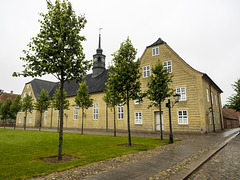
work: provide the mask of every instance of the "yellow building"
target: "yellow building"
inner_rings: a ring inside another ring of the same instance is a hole
[[[159,38],[156,42],[146,48],[141,58],[141,67],[142,75],[141,80],[142,91],[147,90],[147,82],[148,78],[151,74],[151,69],[159,59],[163,62],[164,68],[167,68],[173,77],[171,86],[177,94],[181,94],[180,101],[171,108],[171,116],[173,132],[210,132],[223,129],[221,97],[222,90],[215,84],[207,74],[199,72],[189,65],[163,41]],[[99,46],[96,53],[93,57],[94,62],[93,67],[93,73],[86,76],[85,79],[91,95],[94,100],[93,107],[89,108],[85,113],[84,126],[85,129],[113,129],[113,112],[108,108],[102,98],[104,94],[105,84],[108,78],[109,70],[105,69],[105,55],[102,54],[102,50],[100,44],[100,36],[99,38]],[[131,130],[136,131],[160,131],[160,126],[159,118],[160,114],[158,108],[152,108],[148,109],[149,100],[143,98],[143,102],[133,101],[130,102],[130,122]],[[74,101],[79,85],[73,81],[64,85],[70,105],[69,110],[64,110],[64,128],[81,128],[82,119],[81,116],[82,112],[77,107]],[[38,79],[35,79],[26,84],[22,93],[22,98],[26,93],[31,93],[35,102],[42,89],[48,91],[51,97],[59,86],[58,83],[51,82]],[[58,128],[58,111],[50,107],[44,114],[42,122],[42,127],[53,128]],[[125,106],[119,106],[116,108],[117,120],[117,130],[127,130],[127,115]],[[40,116],[38,112],[34,111],[28,114],[27,119],[27,127],[39,127]],[[169,131],[169,113],[168,109],[165,105],[168,99],[166,99],[162,106],[162,127],[164,131]],[[23,126],[24,113],[19,113],[17,117],[17,126]],[[170,97],[171,102],[174,102],[174,98]]]

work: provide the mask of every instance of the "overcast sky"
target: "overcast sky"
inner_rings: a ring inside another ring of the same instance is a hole
[[[107,60],[106,66],[111,61],[113,53],[119,49],[121,43],[129,36],[134,46],[138,51],[137,57],[141,57],[143,52],[147,46],[153,43],[160,37],[180,56],[190,65],[197,70],[208,74],[215,83],[223,90],[222,99],[224,105],[228,97],[234,93],[231,85],[240,77],[240,0],[151,0],[147,1],[143,0],[90,0],[86,1],[76,0],[70,0],[77,15],[84,14],[88,22],[82,33],[87,39],[83,44],[86,59],[92,59],[92,55],[95,54],[98,44],[98,29],[102,26],[102,48]],[[24,64],[19,58],[24,55],[21,50],[27,49],[27,45],[30,41],[30,38],[34,37],[39,33],[40,25],[37,19],[41,19],[39,12],[47,13],[46,0],[20,0],[5,1],[1,0],[0,13],[0,57],[1,61],[0,68],[0,88],[7,92],[12,90],[16,93],[21,94],[25,83],[29,82],[33,78],[15,77],[11,77],[14,71],[19,72],[23,70],[22,65]],[[45,80],[57,81],[53,76],[49,75],[41,78]]]

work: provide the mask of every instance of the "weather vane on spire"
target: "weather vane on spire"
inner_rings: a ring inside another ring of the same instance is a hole
[[[101,30],[104,29],[100,27],[99,30],[99,34],[101,34]]]

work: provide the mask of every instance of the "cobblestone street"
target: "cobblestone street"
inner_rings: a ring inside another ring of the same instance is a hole
[[[197,171],[191,175],[188,179],[191,180],[213,179],[219,180],[220,179],[240,179],[240,134],[233,139],[221,150],[208,161]]]

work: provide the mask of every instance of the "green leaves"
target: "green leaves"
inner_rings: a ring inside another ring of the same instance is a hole
[[[228,102],[227,107],[230,108],[234,109],[239,112],[240,112],[240,80],[239,78],[236,82],[235,80],[235,84],[232,85],[234,90],[236,93],[236,94],[231,96],[228,98]]]
[[[87,108],[92,107],[93,103],[93,99],[92,99],[90,94],[88,92],[88,88],[86,84],[86,81],[79,83],[79,87],[80,86],[78,90],[77,91],[77,96],[75,97],[75,101],[78,106],[83,109],[89,109]]]
[[[136,63],[135,60],[134,62],[137,52],[137,51],[133,46],[129,38],[127,38],[127,40],[121,44],[120,49],[112,55],[114,56],[113,61],[115,65],[116,66],[111,66],[110,69],[115,73],[114,77],[116,82],[118,82],[118,87],[117,91],[120,98],[121,98],[121,102],[126,103],[127,99],[129,100],[131,99],[133,100],[137,98],[137,93],[135,92],[140,92],[140,88],[141,84],[139,78],[140,80],[141,75],[139,71],[140,63],[140,59],[137,59]]]
[[[49,108],[51,102],[50,101],[50,97],[47,91],[46,93],[44,89],[40,92],[42,93],[39,95],[37,100],[35,104],[34,102],[34,109],[38,111],[42,114],[43,112]]]
[[[31,113],[33,109],[33,99],[31,95],[27,94],[26,95],[23,99],[22,104],[22,111],[29,112]]]
[[[13,72],[13,76],[25,76],[23,77],[32,76],[32,77],[41,76],[47,74],[53,74],[57,79],[66,81],[73,80],[81,81],[87,70],[89,70],[91,65],[90,61],[86,61],[83,52],[83,48],[80,42],[86,40],[85,36],[80,36],[80,31],[84,28],[87,21],[84,16],[76,16],[74,11],[70,2],[66,1],[61,2],[57,0],[54,4],[47,0],[48,13],[45,14],[41,13],[42,19],[39,21],[41,25],[40,31],[37,36],[32,38],[30,43],[28,45],[29,49],[24,51],[25,57],[19,58],[27,63],[24,66],[24,70],[20,73]]]
[[[60,110],[60,101],[61,97],[60,88],[56,90],[54,94],[52,99],[52,103],[53,107],[57,110]],[[63,108],[64,110],[68,110],[70,105],[69,101],[66,99],[67,94],[64,90],[63,95],[63,100],[64,98],[63,103]]]
[[[168,70],[163,68],[162,62],[159,59],[155,67],[152,67],[152,73],[148,80],[147,86],[148,88],[149,89],[145,92],[147,93],[147,97],[151,102],[152,103],[148,106],[150,107],[154,106],[156,107],[160,107],[161,103],[168,97],[170,97],[173,93],[173,89],[171,88],[169,88],[169,86],[172,81],[172,76],[170,76]]]

